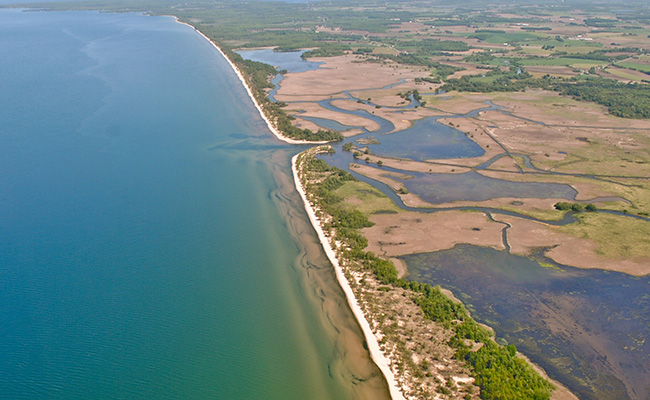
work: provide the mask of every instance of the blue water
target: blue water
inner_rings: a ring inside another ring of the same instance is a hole
[[[573,200],[577,193],[571,186],[564,184],[533,182],[519,182],[503,180],[487,177],[476,172],[471,171],[463,174],[444,174],[408,173],[413,178],[407,179],[399,179],[409,191],[416,193],[425,201],[435,204],[457,201],[484,201],[494,198],[507,197],[522,198],[561,198]]]
[[[413,127],[403,131],[379,137],[381,145],[372,145],[368,146],[374,151],[374,147],[380,147],[377,152],[390,157],[406,158],[418,161],[422,161],[430,159],[438,159],[464,157],[470,158],[483,155],[485,151],[464,133],[451,127],[438,123],[434,117],[415,121]]]
[[[252,399],[351,398],[356,391],[354,383],[377,380],[376,372],[354,375],[345,363],[349,347],[339,342],[345,331],[362,345],[355,323],[340,323],[338,314],[325,308],[329,299],[317,299],[322,291],[309,282],[319,274],[313,257],[296,238],[314,234],[295,232],[301,220],[287,221],[291,193],[279,187],[277,170],[288,170],[290,156],[296,151],[272,138],[233,73],[215,49],[197,33],[168,17],[80,12],[27,12],[0,10],[0,122],[0,387],[0,397],[10,399]],[[336,308],[349,314],[339,293]]]
[[[242,50],[236,52],[246,59],[271,65],[275,67],[280,71],[284,70],[295,73],[300,72],[304,72],[317,69],[324,62],[309,62],[300,57],[308,50],[303,50],[287,52],[280,52],[264,48],[266,49]],[[270,81],[274,86],[267,96],[271,101],[275,101],[275,96],[284,77],[283,75],[279,74]]]
[[[271,49],[255,49],[251,50],[246,50],[236,51],[245,59],[260,62],[278,67],[278,69],[296,73],[308,71],[317,69],[324,62],[313,62],[304,60],[301,56],[306,50],[286,52],[278,52]]]

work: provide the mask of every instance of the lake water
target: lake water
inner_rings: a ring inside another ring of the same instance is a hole
[[[168,17],[80,12],[27,12],[0,9],[0,68],[4,74],[0,84],[0,319],[0,397],[10,399],[254,399],[305,399],[386,398],[386,386],[364,350],[362,337],[307,222],[289,175],[289,159],[298,149],[274,140],[234,75],[218,52],[196,32]]]

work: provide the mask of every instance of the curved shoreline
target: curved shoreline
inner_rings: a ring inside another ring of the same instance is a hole
[[[334,269],[338,283],[344,293],[349,306],[363,333],[372,360],[381,372],[388,386],[390,398],[394,400],[406,400],[396,376],[391,369],[391,360],[383,354],[379,345],[378,338],[372,330],[345,275],[337,257],[334,248],[325,234],[320,220],[308,199],[306,192],[302,185],[297,168],[297,159],[301,152],[292,157],[291,164],[295,187],[303,201],[304,208],[317,235],[323,249]],[[190,27],[210,43],[223,56],[237,76],[257,110],[269,129],[277,139],[290,144],[308,144],[317,145],[331,143],[328,141],[312,141],[296,140],[285,136],[277,129],[266,115],[257,100],[239,68],[232,62],[221,48],[208,37],[191,24],[180,21],[177,17],[173,16],[177,23]],[[543,369],[526,358],[528,364],[533,366],[538,372],[556,386],[553,398],[559,400],[578,400],[565,386],[554,380],[551,380]]]
[[[299,178],[296,163],[299,154],[292,156],[292,170],[295,186],[303,201],[304,207],[309,217],[310,222],[316,232],[323,249],[334,268],[337,280],[344,293],[350,307],[363,332],[371,358],[383,374],[388,385],[390,397],[394,400],[406,400],[401,392],[395,376],[390,368],[390,360],[382,353],[377,339],[363,313],[339,263],[333,248],[325,235],[319,220],[307,197]],[[266,115],[251,90],[239,68],[230,60],[219,46],[195,27],[178,19],[174,16],[176,22],[191,28],[213,45],[229,64],[244,87],[251,100],[269,129],[277,139],[290,144],[311,144],[315,145],[328,143],[328,141],[308,141],[291,139],[281,134]]]
[[[239,69],[227,56],[219,46],[208,37],[195,27],[188,23],[180,21],[177,17],[173,16],[176,22],[180,24],[185,25],[191,28],[209,42],[224,58],[228,63],[244,87],[248,95],[251,100],[269,129],[277,139],[290,144],[324,144],[329,142],[327,141],[309,141],[292,139],[283,135],[273,124],[264,112],[261,106],[256,99],[250,87],[246,81],[242,73]]]
[[[335,252],[323,229],[314,209],[308,199],[305,191],[303,187],[298,173],[297,160],[301,153],[293,156],[291,162],[295,186],[303,201],[305,210],[307,213],[310,221],[316,232],[320,242],[327,256],[334,268],[336,276],[340,286],[344,292],[349,305],[361,328],[365,337],[371,357],[382,373],[387,381],[391,398],[395,400],[404,400],[405,398],[401,392],[395,376],[390,368],[390,360],[384,355],[379,346],[378,340],[365,317],[365,316],[340,265]]]

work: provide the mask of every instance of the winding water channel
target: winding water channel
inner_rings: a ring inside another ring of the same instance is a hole
[[[459,245],[450,250],[404,256],[409,272],[409,278],[449,288],[472,310],[475,318],[493,327],[499,341],[514,344],[534,362],[542,366],[551,377],[566,385],[582,399],[650,399],[650,311],[650,276],[638,277],[608,271],[579,269],[557,264],[539,253],[530,257],[509,254],[506,226],[504,230],[505,251],[469,245]],[[444,210],[465,210],[483,212],[491,218],[493,214],[509,215],[555,225],[564,225],[576,221],[574,213],[568,213],[560,221],[543,221],[514,212],[484,207],[452,207],[429,209],[407,207],[394,191],[385,184],[357,173],[349,165],[355,163],[369,165],[341,149],[346,142],[373,139],[368,146],[374,154],[420,161],[424,160],[482,156],[485,151],[464,133],[441,123],[434,117],[416,121],[411,128],[387,135],[396,129],[392,123],[369,112],[344,110],[333,105],[331,99],[318,102],[324,108],[369,119],[379,124],[380,128],[371,132],[362,127],[345,126],[337,122],[320,118],[304,118],[326,128],[338,130],[361,129],[364,133],[332,145],[336,153],[320,156],[327,162],[350,172],[359,179],[376,187],[388,196],[401,208],[408,211],[433,212]],[[474,170],[487,168],[504,155],[498,155],[470,172],[457,174],[418,173],[382,167],[386,171],[408,174],[409,178],[400,180],[408,189],[426,201],[439,204],[457,200],[480,201],[501,197],[526,198],[563,198],[573,201],[577,193],[571,186],[564,184],[509,181],[485,177]],[[296,65],[294,58],[302,53],[278,53],[265,50],[259,58],[255,50],[241,53],[245,57],[265,62],[293,72],[319,68],[316,63]],[[487,104],[483,109],[452,117],[471,117],[484,110],[499,110],[498,106]],[[524,154],[525,167],[538,171]],[[343,99],[359,100],[345,92]],[[413,99],[406,107],[414,107]]]

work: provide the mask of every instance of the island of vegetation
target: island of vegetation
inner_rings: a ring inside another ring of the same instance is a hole
[[[620,345],[589,308],[570,297],[543,305],[545,310],[535,309],[546,342],[562,343],[548,355],[530,338],[523,340],[524,354],[542,361],[555,382],[550,382],[497,332],[475,321],[465,307],[445,287],[409,279],[408,255],[437,253],[468,244],[533,259],[540,268],[600,270],[642,278],[650,275],[650,7],[642,2],[574,3],[570,1],[540,3],[475,2],[455,5],[433,1],[383,3],[372,1],[298,3],[194,1],[185,2],[124,0],[110,4],[82,0],[71,3],[47,3],[47,8],[145,11],[157,15],[172,15],[197,29],[219,47],[236,68],[272,127],[291,140],[340,143],[306,150],[295,159],[298,187],[306,192],[306,206],[314,209],[326,238],[322,245],[331,251],[359,308],[389,365],[387,374],[405,398],[574,399],[573,392],[586,399],[644,399],[650,397],[649,326],[625,333],[625,345]],[[280,73],[276,67],[244,59],[235,51],[269,47],[281,52],[304,50],[303,58],[324,63],[317,70],[286,74],[272,101],[269,97],[270,79]],[[441,131],[445,128],[451,138],[434,146],[414,138],[409,132]],[[639,312],[624,321],[649,320],[647,304],[639,300]],[[450,144],[464,143],[464,153],[442,153]],[[345,127],[336,132],[318,124],[326,119]],[[598,313],[620,316],[627,312],[603,308]],[[526,334],[531,328],[521,326],[517,334]]]

